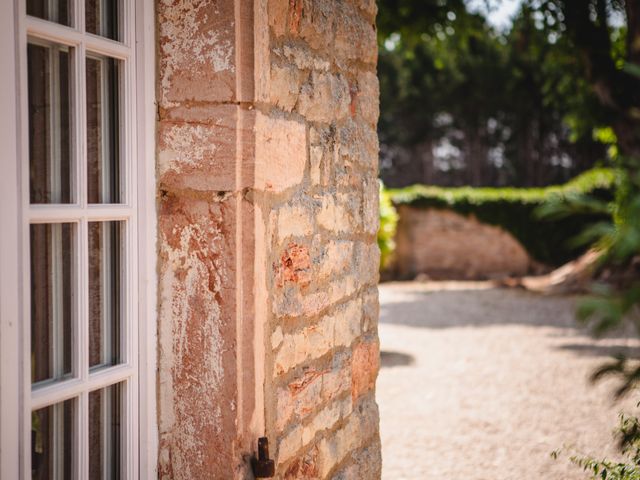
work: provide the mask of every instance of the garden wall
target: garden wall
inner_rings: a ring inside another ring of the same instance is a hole
[[[509,233],[498,227],[480,223],[474,216],[466,217],[449,210],[435,209],[420,209],[405,205],[398,206],[399,220],[397,228],[394,269],[398,278],[414,278],[420,274],[425,274],[432,279],[487,279],[526,275],[535,264],[521,244]]]
[[[411,279],[422,272],[435,278],[492,278],[538,272],[549,267],[557,267],[577,258],[587,250],[588,243],[576,241],[586,229],[598,223],[612,221],[611,202],[615,196],[616,173],[613,169],[597,168],[586,172],[564,184],[540,188],[448,188],[418,185],[401,189],[383,190],[383,225],[378,238],[389,264],[385,275]],[[394,226],[396,217],[389,201],[396,207],[399,218],[396,232]],[[397,247],[393,253],[394,240]]]

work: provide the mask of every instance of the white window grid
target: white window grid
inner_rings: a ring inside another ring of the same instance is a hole
[[[85,32],[85,17],[84,0],[71,0],[71,27],[65,26],[26,15],[26,0],[18,0],[18,52],[20,85],[25,89],[27,74],[27,42],[54,42],[71,48],[71,114],[72,204],[29,204],[28,110],[26,90],[20,98],[21,142],[21,162],[22,243],[27,247],[22,249],[21,267],[24,272],[22,286],[22,312],[31,312],[30,284],[29,229],[31,224],[48,223],[73,223],[75,228],[74,303],[72,350],[72,375],[54,382],[42,382],[32,387],[30,371],[30,334],[28,314],[23,318],[22,357],[21,477],[26,479],[31,477],[31,412],[75,398],[74,421],[74,474],[77,479],[88,478],[89,460],[88,443],[89,393],[116,384],[122,385],[122,436],[120,456],[123,468],[122,478],[138,478],[138,339],[137,316],[138,292],[137,178],[136,155],[140,152],[136,146],[135,7],[133,0],[120,0],[120,42]],[[86,87],[86,57],[94,54],[120,60],[119,93],[121,204],[89,204],[87,200]],[[121,266],[123,270],[120,295],[122,312],[121,327],[120,364],[89,370],[88,239],[88,222],[120,221],[125,225],[122,237]],[[105,442],[104,458],[110,458],[109,442]],[[53,156],[57,149],[53,144]]]

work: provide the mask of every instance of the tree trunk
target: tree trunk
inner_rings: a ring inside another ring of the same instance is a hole
[[[618,69],[611,55],[611,42],[607,19],[607,0],[598,0],[596,4],[597,19],[593,20],[589,8],[590,3],[583,0],[565,0],[563,12],[569,34],[586,62],[588,78],[601,103],[609,113],[612,126],[618,138],[618,145],[622,155],[640,157],[640,79],[626,71]],[[626,0],[625,5],[627,20],[627,61],[640,67],[640,7],[637,0]]]

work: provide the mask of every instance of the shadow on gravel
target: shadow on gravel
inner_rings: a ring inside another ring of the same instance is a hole
[[[414,286],[381,290],[380,302],[381,306],[380,323],[393,324],[435,329],[466,327],[480,327],[515,324],[533,326],[550,326],[562,328],[577,328],[572,308],[567,308],[567,303],[574,300],[567,297],[547,297],[521,290],[495,288],[460,290],[426,290],[425,285],[417,284]]]
[[[413,365],[415,361],[414,357],[405,353],[388,351],[380,351],[381,368],[385,368],[402,366],[406,366]]]
[[[570,329],[577,333],[589,335],[589,330],[577,322],[574,316],[576,296],[546,296],[524,290],[499,287],[486,283],[447,282],[449,283],[416,283],[412,284],[392,285],[388,284],[380,290],[380,323],[431,329],[441,329],[467,327],[479,328],[503,325],[517,325],[547,327],[554,327],[560,329]],[[634,333],[630,331],[610,332],[605,338],[611,339],[622,338],[627,339]],[[608,352],[581,352],[591,355],[608,356]],[[616,346],[611,346],[611,352],[617,352]],[[575,351],[580,354],[580,347],[576,346]],[[563,336],[569,332],[557,332]]]
[[[569,344],[556,347],[560,350],[569,351],[581,356],[606,357],[616,357],[621,355],[627,358],[640,358],[640,349],[631,347],[627,345],[604,345],[582,344]]]

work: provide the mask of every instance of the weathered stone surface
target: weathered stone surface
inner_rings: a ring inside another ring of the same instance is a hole
[[[348,346],[357,338],[361,331],[362,303],[361,299],[355,299],[339,307],[333,312],[323,317],[316,323],[310,325],[297,332],[284,335],[281,347],[276,356],[274,373],[276,376],[287,372],[296,366],[302,364],[310,359],[318,358],[339,346]]]
[[[272,305],[274,316],[281,318],[289,317],[312,316],[321,313],[341,300],[353,295],[357,290],[359,286],[359,282],[357,276],[350,274],[332,281],[328,284],[324,286],[322,290],[309,293],[300,289],[295,286],[285,284],[284,288],[274,293]]]
[[[377,77],[374,72],[367,71],[359,72],[357,83],[358,87],[357,100],[357,112],[369,125],[373,126],[377,125],[379,114],[379,104],[378,99],[380,94],[379,87],[379,82]]]
[[[332,240],[328,242],[323,241],[319,235],[317,241],[318,245],[317,248],[318,252],[314,255],[313,262],[316,269],[316,277],[319,281],[340,276],[345,273],[352,267],[354,259],[354,243],[350,241],[340,241]],[[366,264],[374,263],[367,260]]]
[[[377,439],[369,446],[363,449],[351,453],[351,462],[348,466],[341,470],[333,476],[333,480],[351,480],[374,479],[380,478],[381,474],[381,447],[380,443]]]
[[[357,9],[345,2],[339,4],[341,8],[339,14],[340,21],[336,22],[334,49],[338,58],[342,60],[358,61],[374,65],[377,61],[377,52],[376,33],[375,26],[368,20],[361,16]]]
[[[311,182],[315,185],[330,186],[332,177],[331,169],[333,165],[334,149],[334,137],[335,131],[333,127],[329,126],[312,126],[309,131],[310,151],[310,176]]]
[[[166,108],[181,102],[211,102],[232,100],[235,96],[235,50],[234,7],[233,2],[217,0],[160,0],[157,5],[159,56],[158,68],[159,84],[159,103],[161,107]]]
[[[357,203],[357,199],[352,196],[344,194],[333,195],[327,194],[321,197],[321,206],[317,216],[317,221],[320,226],[332,232],[346,232],[351,230],[356,221],[352,213],[357,210],[355,203]]]
[[[230,191],[236,189],[236,161],[238,157],[238,140],[243,141],[245,132],[237,130],[239,110],[237,106],[230,105],[208,107],[203,111],[182,111],[180,116],[196,115],[201,118],[208,117],[210,123],[193,122],[176,120],[160,122],[158,128],[158,168],[159,182],[162,189],[175,190],[189,189],[201,191]],[[179,114],[174,112],[173,117]]]
[[[371,126],[351,120],[349,120],[337,131],[336,148],[337,161],[349,165],[355,165],[359,171],[377,170],[379,145],[376,131]]]
[[[366,333],[377,328],[377,323],[379,316],[379,300],[377,287],[373,287],[363,293],[363,328],[362,326],[363,333]]]
[[[356,0],[356,4],[363,10],[368,14],[369,14],[372,19],[376,16],[378,10],[377,8],[376,1],[374,0]]]
[[[321,478],[327,477],[332,470],[349,454],[369,439],[377,436],[378,424],[378,414],[377,407],[371,398],[361,404],[353,413],[343,427],[335,432],[331,437],[325,438],[318,445],[319,453],[318,458],[318,462]]]
[[[480,223],[473,217],[465,217],[452,211],[429,209],[418,209],[407,206],[400,206],[399,211],[400,217],[396,240],[396,266],[399,276],[412,277],[422,272],[434,278],[451,278],[470,279],[503,277],[508,275],[521,276],[527,273],[532,263],[526,251],[516,239],[507,232],[497,227]]]
[[[378,260],[380,256],[379,246],[375,243],[358,243],[356,250],[356,263],[358,266],[360,281],[365,285],[377,285],[379,278],[379,264]]]
[[[159,364],[158,424],[161,452],[159,470],[160,478],[189,479],[212,475],[226,476],[219,463],[220,457],[232,461],[230,446],[235,436],[233,408],[235,401],[235,357],[230,348],[234,337],[233,304],[224,303],[235,282],[229,264],[233,257],[227,238],[232,229],[235,214],[232,206],[227,203],[213,203],[167,196],[161,200],[159,216],[159,312],[158,316]]]
[[[295,0],[295,6],[299,9],[300,15],[296,18],[296,22],[290,22],[291,32],[305,41],[306,44],[313,49],[322,51],[332,47],[335,34],[335,25],[337,10],[337,6],[341,0]]]
[[[307,141],[306,128],[304,124],[296,121],[272,117],[260,113],[256,115],[255,159],[255,189],[278,193],[300,184],[303,178],[307,159]]]
[[[310,146],[310,176],[311,182],[315,185],[319,185],[323,183],[323,175],[327,169],[323,169],[324,164],[323,163],[324,149],[320,146]]]
[[[372,392],[377,368],[377,245],[377,155],[378,83],[376,77],[375,1],[369,0],[251,0],[235,2],[216,0],[160,0],[158,7],[158,173],[160,277],[159,360],[160,478],[250,478],[247,459],[255,446],[255,438],[266,432],[272,440],[278,478],[351,478],[361,472],[369,480],[379,477],[377,414]]]
[[[330,61],[325,58],[330,52],[325,51],[321,57],[318,52],[317,52],[299,45],[300,44],[288,44],[279,49],[275,49],[274,52],[280,57],[285,59],[299,70],[308,71],[313,70],[325,72],[329,71],[331,65]]]
[[[371,235],[375,235],[378,231],[380,218],[379,213],[379,185],[378,180],[369,178],[368,180],[364,181],[362,185],[363,193],[363,223],[365,232]]]
[[[375,387],[375,382],[379,368],[380,355],[378,342],[368,340],[357,345],[354,349],[352,363],[352,397],[354,401],[363,394],[371,390]]]
[[[270,72],[270,101],[277,107],[288,112],[292,111],[298,99],[299,91],[305,77],[297,68],[289,66],[281,66],[277,64],[272,64]]]
[[[309,444],[319,432],[333,428],[339,420],[350,415],[352,410],[351,398],[347,397],[330,404],[315,415],[309,423],[305,425],[303,429],[302,440],[303,446]]]
[[[276,274],[276,283],[278,287],[282,287],[288,283],[293,283],[298,285],[305,286],[309,284],[311,280],[311,262],[308,248],[291,242],[281,255],[279,264],[274,267],[274,271]]]
[[[288,18],[289,6],[290,0],[268,0],[268,9],[267,11],[269,20],[269,24],[272,29],[275,36],[278,37],[282,36],[287,32],[288,22],[287,24]]]
[[[310,368],[304,370],[299,377],[278,389],[277,394],[277,411],[276,426],[277,430],[283,430],[285,426],[294,423],[299,423],[306,418],[309,414],[325,404],[329,404],[340,397],[350,406],[340,409],[344,415],[349,415],[351,408],[351,396],[347,394],[351,388],[351,372],[348,358],[344,354],[336,355],[330,367],[326,367],[321,370]]]
[[[299,480],[303,479],[308,480],[312,480],[319,479],[319,472],[317,464],[317,460],[318,452],[317,448],[313,448],[311,451],[293,461],[284,474],[284,480]]]
[[[304,237],[313,234],[313,206],[307,202],[302,202],[291,202],[284,206],[274,213],[277,217],[278,242],[281,244],[290,237]]]
[[[278,463],[284,463],[296,454],[302,447],[302,435],[303,429],[301,425],[295,425],[293,429],[286,434],[278,443],[277,458]]]
[[[333,74],[313,71],[307,82],[301,87],[296,110],[310,121],[330,123],[335,120],[341,120],[349,116],[351,98],[349,85],[345,77],[341,74]]]

